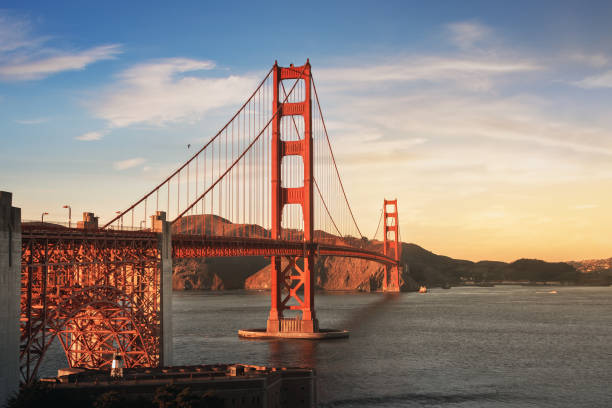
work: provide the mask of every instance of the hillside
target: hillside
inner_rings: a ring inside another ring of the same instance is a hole
[[[577,261],[571,261],[567,263],[571,265],[578,271],[584,273],[588,273],[602,271],[607,271],[612,270],[612,258],[606,259],[596,259]]]
[[[597,259],[577,261],[573,261],[567,262],[581,273],[579,280],[581,284],[590,285],[599,285],[612,284],[612,258],[606,259]]]
[[[475,262],[451,258],[431,252],[415,244],[402,243],[401,263],[407,266],[402,275],[402,290],[416,290],[419,285],[436,286],[495,283],[535,283],[556,282],[566,284],[593,285],[612,285],[612,258],[554,263],[533,259],[520,259],[510,263],[495,261],[483,261]],[[270,278],[270,260],[264,257],[227,257],[223,258],[178,259],[174,261],[173,286],[174,290],[206,289],[211,290],[245,289],[256,290],[269,290]],[[384,270],[380,264],[358,259],[322,256],[317,259],[315,267],[315,284],[319,290],[377,291],[381,289]],[[216,215],[185,216],[173,228],[173,233],[184,232],[214,234],[220,231],[227,235],[234,231],[238,235],[246,229],[251,236],[266,237],[270,232],[257,225],[234,224]],[[355,244],[361,245],[370,250],[381,251],[382,245],[380,241],[355,240]],[[338,238],[317,230],[316,235],[333,240]],[[46,227],[65,228],[59,225],[45,223]],[[27,222],[23,225],[35,225],[41,223]]]
[[[597,276],[581,269],[581,263],[553,263],[532,259],[522,259],[509,263],[494,261],[485,261],[475,262],[451,258],[431,252],[415,244],[402,243],[401,263],[408,266],[402,274],[403,285],[402,290],[415,290],[420,285],[434,286],[508,282],[531,283],[558,282],[568,284],[607,284],[609,275]],[[224,258],[176,260],[174,268],[173,285],[176,290],[193,289],[208,289],[213,290],[236,289],[264,290],[269,289],[270,279],[270,260],[263,257],[234,257]],[[377,263],[357,259],[321,256],[317,260],[315,267],[315,284],[318,289],[327,290],[376,291],[382,288],[383,267]],[[203,228],[206,232],[222,229],[226,231],[250,228],[259,236],[265,236],[267,231],[258,226],[247,226],[232,224],[217,216],[195,216],[184,219],[181,225],[176,225],[176,230],[185,230],[189,224],[189,230],[200,232]],[[360,241],[369,250],[381,250],[382,243],[377,241]],[[597,263],[607,267],[606,259]]]

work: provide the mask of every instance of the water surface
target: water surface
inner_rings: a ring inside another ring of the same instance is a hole
[[[407,293],[391,296],[380,294],[316,294],[316,308],[321,328],[350,328],[350,338],[317,342],[290,340],[242,340],[237,337],[238,328],[265,327],[269,304],[269,293],[237,291],[229,292],[174,292],[174,364],[193,364],[229,362],[279,366],[306,366],[315,368],[318,376],[318,400],[325,407],[612,407],[612,287],[537,287],[499,286],[494,288],[462,287],[448,290],[436,289],[427,294]],[[58,364],[64,366],[66,361],[56,352],[45,365],[45,375],[53,375]]]
[[[285,366],[308,366],[317,369],[319,381],[319,400],[322,406],[363,407],[437,406],[460,407],[496,406],[501,407],[612,407],[612,288],[574,287],[521,287],[500,286],[492,288],[458,288],[433,290],[426,294],[406,293],[394,296],[379,294],[316,294],[317,311],[321,327],[348,328],[352,331],[349,339],[320,342],[302,341],[241,340],[235,335],[238,328],[264,327],[269,305],[269,293],[229,292],[174,292],[175,364],[233,362]]]

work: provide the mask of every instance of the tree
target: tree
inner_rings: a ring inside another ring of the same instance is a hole
[[[119,392],[115,391],[110,391],[100,395],[96,400],[93,405],[94,408],[122,408],[127,405],[125,400]]]
[[[21,408],[40,407],[53,408],[66,407],[66,402],[61,400],[56,392],[52,388],[45,384],[40,382],[36,382],[29,385],[23,386],[17,394],[9,398],[6,404],[6,408]]]
[[[177,395],[176,400],[176,408],[197,408],[201,406],[201,400],[196,394],[192,393],[190,388],[186,387]]]
[[[153,402],[157,404],[159,408],[176,408],[176,399],[179,392],[177,388],[170,384],[165,385],[165,386],[157,388],[155,393]]]

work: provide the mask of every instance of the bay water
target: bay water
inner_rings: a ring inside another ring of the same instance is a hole
[[[316,293],[316,311],[322,328],[350,329],[349,339],[318,341],[296,340],[244,340],[237,336],[237,329],[265,327],[269,305],[269,293],[240,291],[212,292],[173,292],[174,364],[240,363],[273,366],[294,366],[315,368],[317,375],[319,404],[325,407],[612,407],[612,287],[556,287],[499,286],[490,288],[472,287],[455,287],[449,290],[434,289],[425,294],[409,293],[390,295],[379,293]],[[54,375],[56,367],[66,365],[57,349],[49,357],[41,374]]]

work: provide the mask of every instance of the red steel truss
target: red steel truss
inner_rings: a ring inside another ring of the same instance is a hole
[[[159,360],[160,308],[160,284],[158,239],[156,234],[141,232],[117,232],[101,230],[51,229],[30,228],[26,223],[22,228],[21,338],[22,379],[27,382],[35,378],[45,353],[54,338],[58,337],[71,367],[100,367],[108,364],[114,352],[123,352],[126,366],[156,366]]]
[[[384,240],[384,255],[388,256],[396,261],[394,265],[386,265],[383,281],[383,291],[390,291],[395,292],[399,291],[400,281],[399,265],[401,250],[399,239],[399,229],[398,218],[397,199],[389,200],[385,199],[383,208],[384,218]]]

